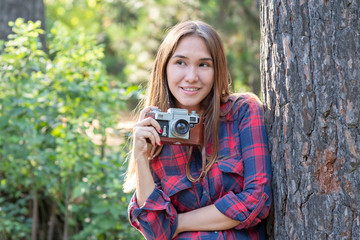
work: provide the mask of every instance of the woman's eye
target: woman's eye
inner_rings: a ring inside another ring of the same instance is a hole
[[[181,65],[185,65],[185,63],[183,61],[179,60],[176,62],[176,64]]]
[[[200,66],[203,67],[208,67],[211,66],[207,63],[201,63]]]

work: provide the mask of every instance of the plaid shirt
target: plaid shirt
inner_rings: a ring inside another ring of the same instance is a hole
[[[267,136],[263,120],[263,114],[261,106],[254,96],[247,94],[243,94],[236,103],[232,106],[233,98],[221,106],[223,113],[228,108],[233,107],[220,123],[218,160],[212,167],[206,176],[202,181],[195,183],[190,182],[186,176],[186,166],[187,158],[186,147],[174,145],[164,145],[163,149],[159,156],[150,162],[154,180],[157,186],[141,208],[137,205],[135,193],[129,205],[129,215],[131,224],[142,232],[146,239],[171,239],[177,227],[177,213],[183,213],[209,205],[214,204],[218,210],[227,216],[240,222],[238,226],[229,230],[202,232],[198,231],[181,233],[174,239],[209,239],[213,240],[228,239],[265,239],[265,233],[263,221],[268,215],[271,204],[271,172],[270,159],[268,151]],[[190,167],[192,177],[198,177],[201,171],[201,152],[196,148],[193,152]],[[212,153],[212,145],[210,142],[207,146],[207,152]]]

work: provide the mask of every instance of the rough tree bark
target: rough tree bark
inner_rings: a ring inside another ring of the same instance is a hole
[[[280,0],[261,0],[261,69],[266,123],[268,131],[272,158],[273,178],[273,211],[268,230],[271,239],[360,239],[360,86],[360,1],[342,0],[302,0],[298,1]]]
[[[35,21],[40,20],[42,23],[42,29],[45,29],[45,25],[44,6],[43,0],[0,0],[0,40],[7,40],[7,36],[11,33],[11,29],[8,25],[8,21],[15,21],[18,17],[24,18],[25,22],[30,20]],[[46,49],[45,36],[41,36],[40,38],[44,49]]]

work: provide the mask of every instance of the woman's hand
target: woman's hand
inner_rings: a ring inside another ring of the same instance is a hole
[[[152,108],[153,109],[158,107],[152,106],[143,109],[140,114],[139,121],[134,125],[133,132],[133,148],[134,154],[140,154],[147,156],[150,150],[151,150],[151,146],[161,145],[159,133],[161,133],[161,128],[158,122],[154,119],[150,117],[146,117],[146,113],[150,112]]]
[[[180,228],[182,222],[182,218],[183,214],[182,213],[178,213],[178,224],[175,232],[173,236],[172,235],[172,239],[176,238],[182,231]]]

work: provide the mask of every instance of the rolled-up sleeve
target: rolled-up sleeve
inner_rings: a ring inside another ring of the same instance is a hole
[[[246,101],[242,102],[238,114],[238,123],[234,124],[234,132],[238,133],[239,144],[238,148],[241,154],[241,158],[243,162],[244,186],[243,190],[239,193],[229,192],[215,202],[215,205],[220,212],[232,219],[240,221],[240,223],[235,229],[249,228],[256,225],[268,216],[271,204],[271,167],[270,158],[268,150],[267,135],[263,119],[263,112],[261,104],[254,98],[248,97]]]
[[[134,194],[129,205],[128,211],[131,224],[136,228],[141,231],[141,232],[147,240],[154,239],[171,239],[176,230],[177,224],[177,212],[171,203],[169,197],[161,190],[156,187],[142,207],[139,207],[136,200],[136,194]]]

